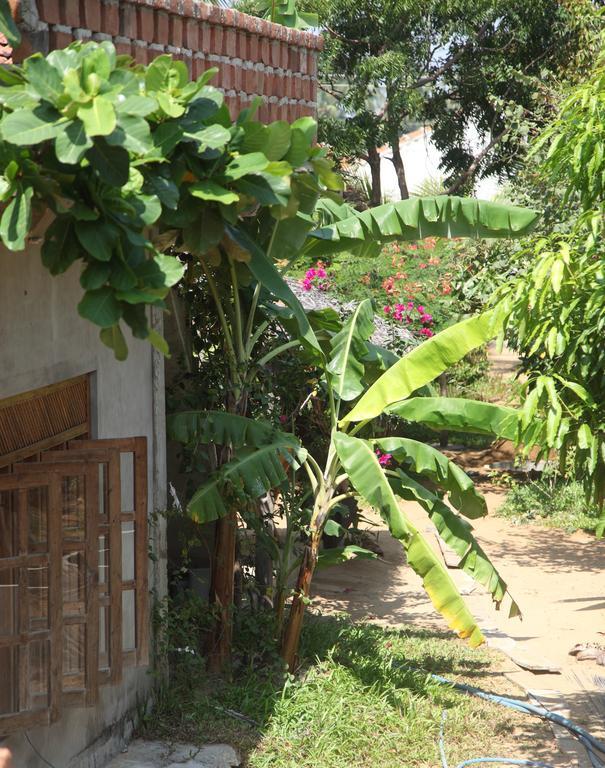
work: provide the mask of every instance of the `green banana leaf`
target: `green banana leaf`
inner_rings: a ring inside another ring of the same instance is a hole
[[[398,469],[394,474],[389,472],[388,481],[396,495],[405,500],[417,502],[429,515],[443,541],[460,557],[459,568],[488,589],[498,609],[507,593],[510,599],[509,617],[520,616],[520,608],[508,591],[508,587],[472,534],[473,528],[468,522],[457,515],[436,495]]]
[[[358,397],[365,390],[363,381],[365,370],[363,360],[368,354],[366,343],[374,332],[373,318],[374,314],[371,299],[365,299],[357,305],[356,309],[342,325],[341,330],[331,338],[332,355],[327,367],[328,374],[331,376],[334,390],[340,400],[350,401]]]
[[[390,368],[369,388],[350,412],[341,420],[341,424],[370,419],[380,414],[389,406],[408,397],[417,390],[435,380],[439,375],[461,359],[471,350],[489,341],[495,334],[496,316],[491,311],[462,321],[442,331],[409,352]]]
[[[355,558],[370,559],[377,559],[377,554],[371,551],[355,545],[349,545],[344,547],[336,547],[322,550],[319,552],[316,567],[319,569],[334,566]]]
[[[277,435],[281,446],[289,444],[294,452],[300,450],[300,443],[294,435],[279,430],[268,422],[256,420],[242,416],[221,411],[207,410],[209,411],[187,411],[169,415],[167,419],[167,427],[169,438],[188,445],[197,444],[206,444],[227,445],[235,449],[246,446],[257,447],[271,443]]]
[[[339,459],[357,493],[378,511],[387,524],[392,535],[402,543],[406,552],[408,563],[422,579],[424,587],[435,607],[444,617],[450,626],[460,637],[468,638],[472,647],[481,644],[484,639],[479,628],[443,564],[421,534],[406,517],[371,447],[367,442],[343,433],[335,432],[333,439]]]
[[[187,507],[187,512],[192,519],[200,523],[210,522],[228,514],[227,498],[233,494],[227,489],[231,487],[237,492],[244,492],[252,498],[260,498],[271,489],[284,483],[288,478],[287,471],[283,464],[297,467],[306,459],[306,451],[300,447],[294,455],[290,439],[283,442],[278,433],[271,443],[257,447],[243,447],[238,450],[233,460],[225,464],[197,489]]]
[[[490,435],[500,438],[516,441],[519,435],[520,425],[520,412],[513,408],[489,403],[461,398],[431,397],[413,397],[387,407],[386,412],[416,423],[420,423],[437,430],[442,430]]]
[[[354,251],[372,241],[384,242],[407,240],[418,240],[429,236],[490,238],[521,237],[528,233],[535,225],[539,216],[537,212],[529,209],[468,198],[441,195],[436,197],[416,198],[383,205],[358,213],[351,217],[320,228],[310,232],[304,248],[305,254],[314,258],[343,251]]]
[[[228,234],[236,243],[251,255],[246,265],[255,279],[278,300],[282,301],[292,312],[297,325],[301,343],[324,359],[322,348],[312,329],[303,307],[300,302],[275,266],[262,249],[243,229],[234,227],[227,227]]]
[[[420,475],[426,477],[449,494],[449,499],[452,505],[466,517],[473,519],[487,515],[487,504],[482,494],[477,491],[472,480],[463,470],[432,446],[408,438],[388,437],[370,441],[384,453],[391,454],[394,460]]]

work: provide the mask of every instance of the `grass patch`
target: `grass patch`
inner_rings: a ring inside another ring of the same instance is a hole
[[[253,670],[245,663],[236,668],[230,681],[209,678],[200,659],[193,658],[176,666],[172,685],[161,691],[153,714],[145,721],[142,736],[195,743],[228,742],[237,748],[248,768],[358,768],[422,768],[439,765],[438,738],[443,709],[447,711],[446,739],[448,760],[454,765],[470,757],[499,754],[536,756],[539,742],[548,743],[549,735],[540,723],[489,703],[456,692],[433,681],[427,673],[432,671],[503,693],[512,693],[512,686],[498,671],[498,657],[486,650],[473,650],[449,634],[407,628],[393,630],[367,624],[355,624],[345,618],[309,615],[301,645],[302,666],[298,676],[285,675],[278,661]],[[231,709],[257,722],[254,726],[227,714]]]
[[[537,523],[547,527],[561,529],[570,533],[579,530],[595,533],[599,517],[598,509],[587,502],[582,485],[576,481],[568,481],[547,477],[536,481],[525,481],[513,485],[507,495],[504,503],[496,512],[497,516],[508,519],[517,524]]]

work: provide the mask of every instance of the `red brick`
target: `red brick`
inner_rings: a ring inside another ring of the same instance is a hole
[[[263,37],[260,42],[260,60],[266,65],[270,65],[270,58],[271,60],[270,51],[271,42],[268,37]]]
[[[223,43],[223,54],[231,58],[235,58],[237,55],[237,31],[232,27],[228,27],[230,28],[225,29]]]
[[[280,65],[280,42],[277,40],[271,40],[269,46],[269,55],[270,59],[269,63],[271,67],[278,68]]]
[[[211,29],[212,31],[211,35],[210,52],[218,55],[222,55],[224,31],[223,28],[218,25],[212,25]]]
[[[222,71],[221,86],[226,90],[230,90],[233,88],[234,78],[234,68],[232,64],[224,63]]]
[[[257,82],[255,70],[249,69],[244,70],[243,87],[244,92],[249,94],[257,92],[256,89],[256,82]]]
[[[258,37],[255,33],[249,36],[248,45],[248,60],[255,62],[259,61],[259,54],[260,42]]]
[[[202,22],[200,30],[200,51],[206,54],[212,52],[212,26],[205,22]]]
[[[236,38],[236,56],[245,61],[248,57],[248,36],[246,32],[241,30],[235,30]]]
[[[128,42],[115,42],[116,51],[118,55],[125,55],[132,56],[132,45]]]
[[[282,69],[287,70],[289,61],[289,47],[287,43],[283,42],[280,45],[280,61],[279,65]]]
[[[147,42],[154,42],[155,22],[155,14],[154,9],[149,7],[139,6],[137,10],[138,23],[137,24],[137,38]]]
[[[194,57],[192,65],[192,76],[195,80],[200,77],[207,67],[206,68],[206,63],[203,59],[195,58]]]
[[[131,4],[124,4],[126,3],[120,5],[119,9],[120,17],[120,35],[133,39],[137,39],[137,25],[136,6]]]
[[[198,51],[199,49],[200,26],[197,19],[187,18],[184,25],[184,35],[183,46],[189,48],[194,51]]]
[[[135,61],[138,63],[147,64],[147,46],[132,45],[132,50]]]
[[[271,87],[274,75],[267,74],[261,70],[256,71],[255,85],[253,91],[254,92],[260,95],[272,95]]]
[[[317,77],[317,68],[318,54],[314,51],[309,51],[308,56],[308,69],[310,77]]]
[[[74,28],[81,27],[82,25],[80,15],[80,4],[79,0],[64,0],[61,4],[62,13],[61,14],[61,23],[67,26]]]
[[[303,99],[303,83],[302,78],[298,77],[294,79],[294,98],[299,99]]]
[[[239,66],[233,66],[233,88],[238,92],[244,90],[244,70]]]
[[[60,6],[61,5],[60,0],[38,0],[37,4],[40,20],[52,24],[57,24],[61,23]]]
[[[73,40],[72,35],[64,32],[51,30],[49,37],[49,50],[66,48]],[[14,57],[16,61],[21,59],[17,59],[17,51]]]
[[[169,17],[169,44],[180,48],[183,44],[183,18],[172,13]]]
[[[157,10],[155,14],[155,24],[154,41],[163,45],[173,44],[170,38],[170,19],[168,13],[164,11]]]
[[[109,2],[105,1],[102,6],[102,10],[101,31],[107,34],[114,36],[118,35],[120,30],[119,21],[119,8],[117,2]]]
[[[260,107],[258,111],[258,119],[264,123],[268,122],[269,111],[268,104],[264,103]]]
[[[309,101],[313,100],[313,96],[312,89],[313,91],[311,80],[302,80],[302,98]]]
[[[289,58],[288,67],[292,72],[300,72],[300,50],[295,47],[290,48],[289,54]]]
[[[84,27],[94,32],[104,31],[102,27],[102,8],[101,3],[97,0],[93,1],[89,0],[81,3],[81,22]]]
[[[222,11],[222,18],[221,20],[224,26],[233,27],[236,23],[236,11],[230,8],[223,8]]]

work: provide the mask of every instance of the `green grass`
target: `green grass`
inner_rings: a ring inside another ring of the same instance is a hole
[[[388,630],[373,625],[352,623],[345,618],[309,616],[301,645],[302,668],[296,677],[284,675],[277,662],[252,671],[245,663],[235,669],[231,682],[207,677],[201,664],[177,671],[172,687],[163,690],[157,701],[155,712],[144,724],[143,736],[193,742],[228,742],[238,748],[248,768],[422,768],[439,765],[438,738],[442,712],[447,711],[446,738],[448,759],[452,765],[471,757],[494,754],[535,756],[549,736],[539,723],[438,684],[427,675],[431,671],[509,694],[512,685],[498,672],[498,657],[485,650],[473,650],[449,634],[412,629]],[[258,726],[247,724],[226,713],[228,708],[255,720]]]
[[[580,530],[594,532],[597,526],[599,515],[596,507],[587,503],[582,485],[575,481],[566,482],[548,477],[537,481],[525,481],[513,485],[507,495],[504,503],[495,513],[518,524],[535,523],[569,532]]]

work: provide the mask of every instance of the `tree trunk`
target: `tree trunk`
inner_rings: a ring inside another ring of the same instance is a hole
[[[402,201],[410,198],[406,179],[405,170],[400,150],[399,139],[399,132],[393,135],[391,142],[392,156],[392,160],[395,170]]]
[[[317,554],[319,546],[319,534],[314,534],[310,544],[305,547],[295,589],[295,596],[292,603],[282,644],[282,656],[286,663],[290,672],[294,672],[296,667],[298,650],[304,615],[305,607],[310,595],[310,588],[317,560]]]
[[[210,604],[216,607],[217,614],[210,634],[208,646],[208,663],[209,671],[216,673],[222,671],[230,661],[232,634],[232,626],[231,613],[234,600],[234,573],[236,549],[237,520],[235,509],[226,516],[218,520],[215,525],[215,538],[211,577],[210,594]]]
[[[377,147],[368,147],[368,162],[371,174],[371,184],[372,192],[370,202],[371,206],[375,207],[381,204],[382,200],[381,175],[381,159]]]

